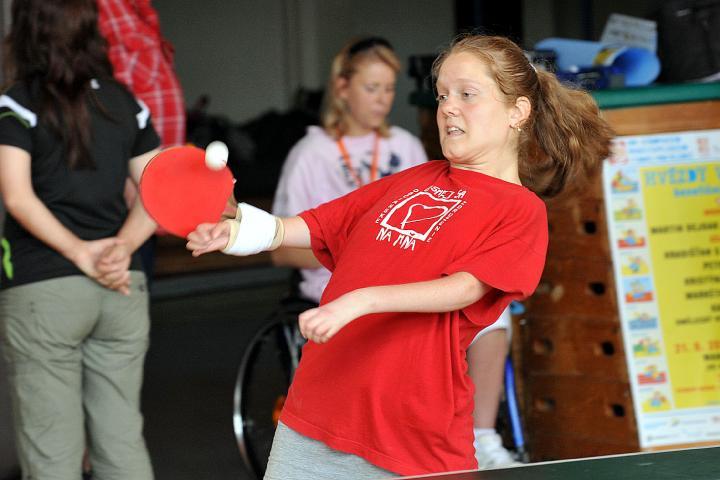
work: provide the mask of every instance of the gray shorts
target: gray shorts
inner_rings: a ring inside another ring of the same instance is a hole
[[[375,466],[358,456],[331,449],[321,442],[299,434],[283,424],[279,423],[275,434],[264,480],[334,480],[341,479],[366,480],[377,480],[391,478],[399,477],[388,471]]]

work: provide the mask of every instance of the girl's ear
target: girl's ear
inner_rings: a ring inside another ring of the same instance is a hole
[[[339,98],[344,100],[346,96],[346,93],[349,82],[347,78],[343,77],[339,77],[335,79],[334,85],[335,95]]]
[[[529,117],[531,112],[531,104],[528,98],[524,96],[521,96],[516,99],[515,105],[511,108],[510,117],[510,126],[514,128],[518,127],[522,127],[525,122]]]

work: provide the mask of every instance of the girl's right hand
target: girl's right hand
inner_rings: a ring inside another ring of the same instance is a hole
[[[230,230],[230,225],[224,221],[216,224],[210,223],[206,223],[198,225],[195,230],[187,236],[187,241],[186,248],[192,251],[192,255],[195,257],[214,251],[219,251],[225,248],[229,242]]]

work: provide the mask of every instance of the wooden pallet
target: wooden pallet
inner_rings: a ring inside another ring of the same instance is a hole
[[[527,313],[520,319],[516,319],[517,326],[513,349],[531,460],[540,461],[632,452],[640,449],[623,344],[608,237],[601,179],[599,174],[582,193],[548,202],[550,241],[546,265],[538,290],[527,302]],[[700,102],[605,110],[604,114],[619,136],[720,128],[720,101]]]

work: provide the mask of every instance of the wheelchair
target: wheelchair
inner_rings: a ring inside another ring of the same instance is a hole
[[[306,341],[300,334],[297,318],[303,311],[318,306],[314,302],[301,298],[294,292],[281,301],[278,309],[270,315],[267,322],[252,339],[241,360],[235,386],[233,404],[233,427],[240,455],[247,470],[259,480],[263,478],[266,469],[274,435],[287,393],[300,360],[302,348]],[[516,400],[514,374],[511,357],[507,356],[505,367],[505,392],[498,417],[498,428],[504,438],[508,437],[518,459],[523,462],[528,461],[519,412]],[[511,310],[514,314],[523,313],[522,306],[518,304]]]

